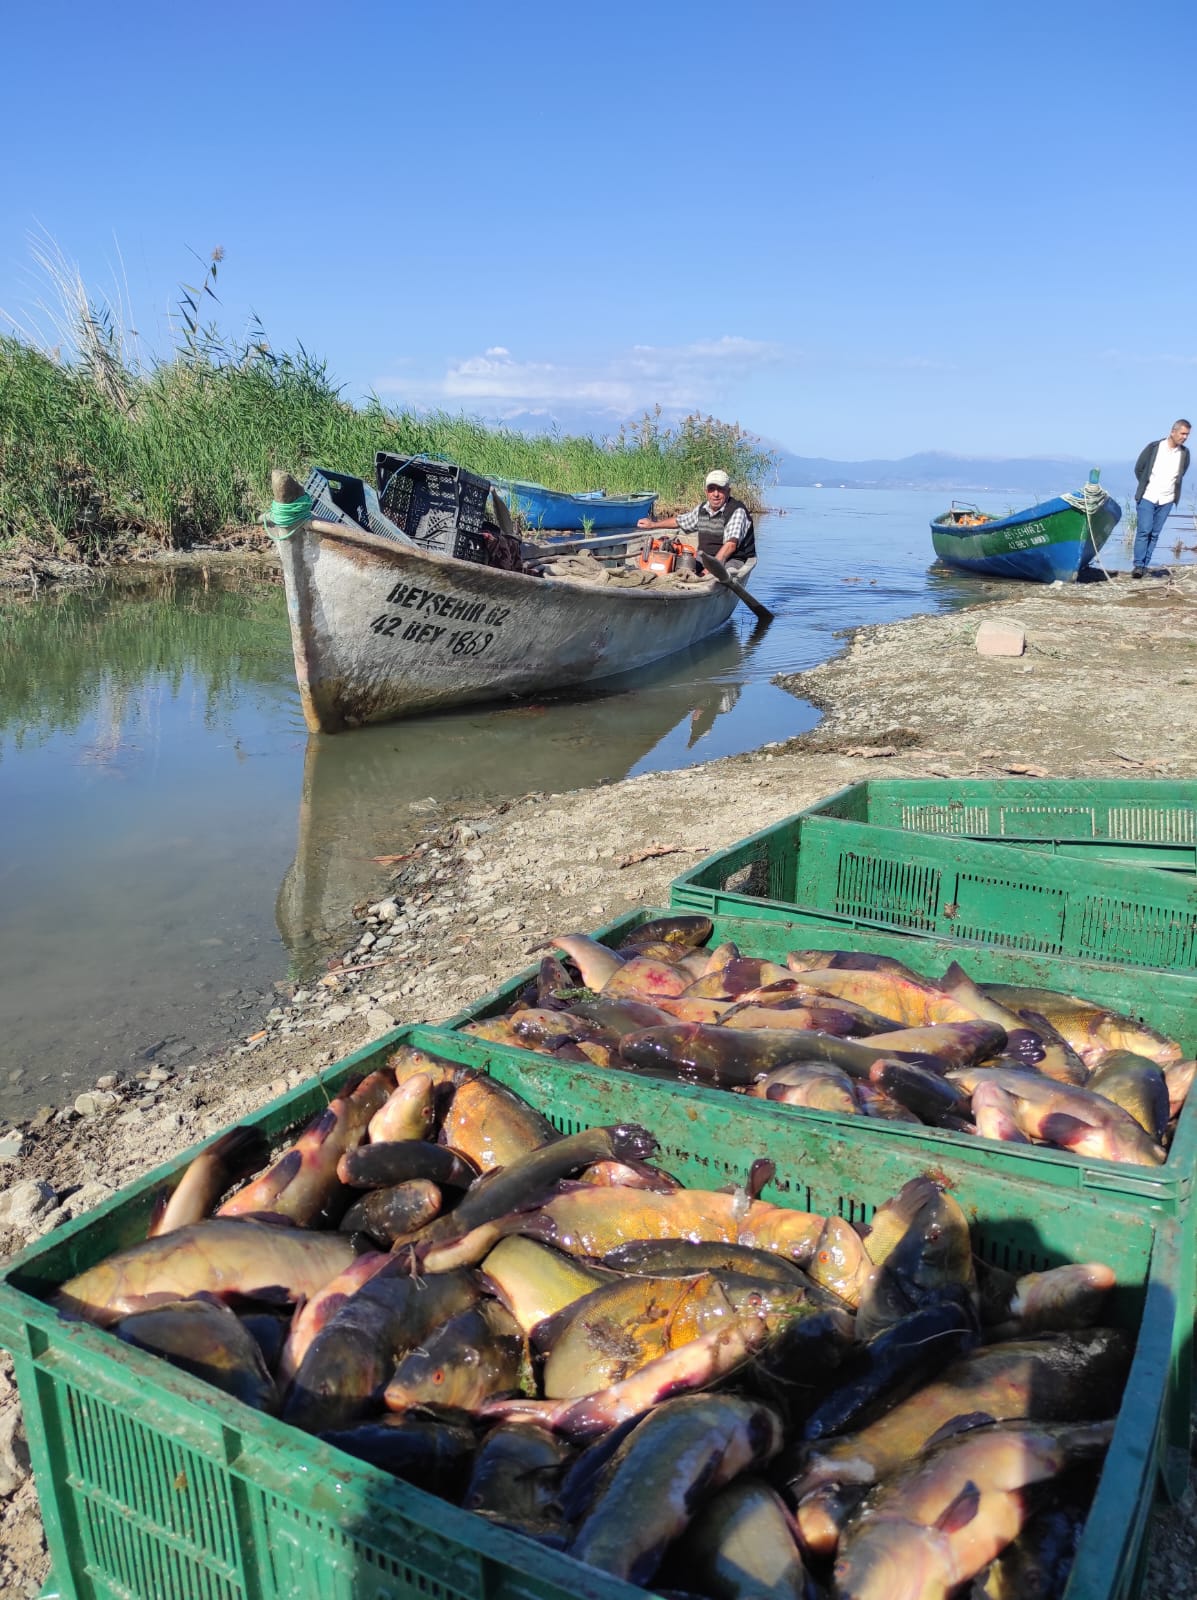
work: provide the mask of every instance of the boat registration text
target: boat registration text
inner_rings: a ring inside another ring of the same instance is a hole
[[[1044,544],[1050,541],[1042,520],[1028,524],[1022,528],[1009,530],[1004,537],[1009,549],[1024,549]]]
[[[510,614],[510,608],[473,597],[426,589],[416,585],[400,583],[392,588],[386,598],[387,604],[397,609],[379,614],[368,623],[369,631],[381,636],[430,648],[440,646],[453,654],[471,656],[481,654],[495,639],[494,629],[501,626]],[[483,625],[481,629],[457,628],[451,632],[446,624],[451,622]],[[441,625],[421,619],[429,616],[443,619]]]

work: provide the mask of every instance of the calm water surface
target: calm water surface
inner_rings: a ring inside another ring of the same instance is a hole
[[[262,576],[169,571],[121,577],[89,590],[0,599],[0,1117],[15,1118],[91,1085],[98,1073],[185,1062],[217,1041],[253,1030],[274,982],[311,972],[343,933],[351,905],[380,887],[373,855],[400,852],[432,812],[452,812],[537,790],[552,792],[739,753],[813,727],[818,713],[770,683],[774,675],[809,667],[836,651],[839,630],[968,602],[991,588],[932,569],[928,520],[945,506],[941,493],[775,489],[757,540],[762,554],[752,588],[778,615],[763,634],[745,609],[714,639],[586,699],[509,704],[309,740],[298,708],[281,585],[271,568]]]

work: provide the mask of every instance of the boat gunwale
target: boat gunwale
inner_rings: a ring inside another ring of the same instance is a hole
[[[653,503],[661,497],[658,491],[637,491],[624,495],[608,495],[601,491],[560,491],[532,480],[519,480],[500,478],[492,478],[492,485],[502,490],[518,492],[526,490],[565,501],[613,506],[634,506]]]
[[[529,598],[555,588],[571,594],[587,593],[606,602],[632,600],[638,603],[692,603],[712,598],[725,588],[713,576],[673,587],[652,583],[635,586],[597,584],[588,577],[571,577],[567,574],[539,576],[460,560],[441,551],[425,550],[411,541],[400,543],[355,525],[311,517],[294,532],[310,530],[322,540],[361,546],[368,556],[379,558],[381,564],[396,567],[415,562],[426,562],[445,571],[446,575],[485,574],[490,581],[514,581]],[[740,582],[757,565],[754,557],[735,575]]]
[[[1052,518],[1071,511],[1084,519],[1086,515],[1084,508],[1073,505],[1062,497],[1057,496],[1024,510],[1006,516],[972,524],[955,524],[947,520],[952,514],[950,509],[936,518],[931,519],[930,526],[936,531],[956,536],[968,536],[999,531],[1023,525],[1027,522]],[[1108,494],[1092,514],[1099,514],[1111,498]]]

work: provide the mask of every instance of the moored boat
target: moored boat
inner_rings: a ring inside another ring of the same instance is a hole
[[[1065,494],[1003,517],[992,517],[973,507],[954,504],[951,509],[930,523],[935,554],[948,565],[966,572],[1045,583],[1076,581],[1097,556],[1121,518],[1121,507],[1093,480],[1076,494]]]
[[[583,685],[647,665],[703,639],[727,622],[738,601],[734,592],[713,578],[676,575],[663,578],[630,565],[615,571],[589,556],[562,561],[561,572],[541,576],[461,558],[409,537],[383,514],[378,497],[359,480],[314,471],[305,490],[285,474],[275,474],[275,534],[282,563],[296,670],[305,720],[312,731],[332,732],[448,707]],[[460,527],[443,531],[452,549],[462,545]],[[735,576],[743,585],[755,563],[748,562]]]
[[[534,530],[601,530],[633,527],[639,518],[651,515],[658,496],[650,492],[614,497],[600,490],[576,493],[557,491],[531,481],[497,479],[493,482],[505,495],[512,511],[519,514],[527,527]]]

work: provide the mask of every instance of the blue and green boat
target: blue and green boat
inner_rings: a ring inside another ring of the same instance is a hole
[[[1077,494],[1065,494],[1003,517],[995,517],[954,501],[951,509],[930,523],[935,554],[947,565],[966,572],[1043,583],[1076,581],[1097,556],[1121,518],[1121,508],[1093,478]]]

